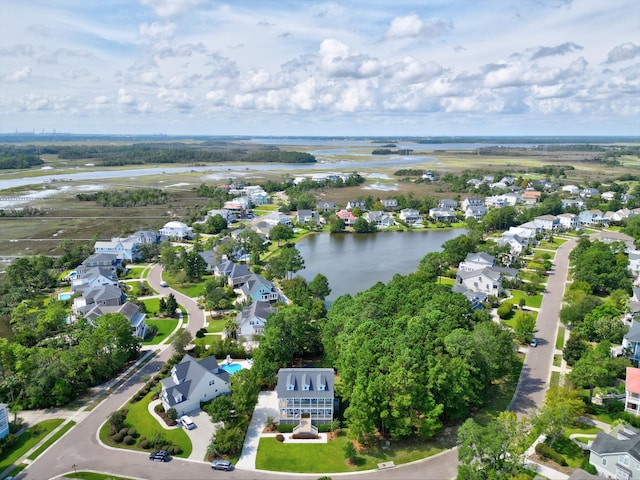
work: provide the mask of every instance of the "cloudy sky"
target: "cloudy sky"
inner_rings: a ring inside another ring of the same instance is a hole
[[[350,0],[334,1],[255,0],[0,0],[0,133],[20,131],[90,133],[144,133],[220,135],[640,135],[640,0]]]

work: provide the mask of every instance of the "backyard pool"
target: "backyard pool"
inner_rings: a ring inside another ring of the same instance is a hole
[[[58,300],[65,301],[70,299],[72,295],[71,292],[63,292],[58,294]]]
[[[229,364],[225,363],[221,365],[221,368],[226,371],[231,375],[232,375],[242,369],[242,366],[238,363],[231,363]]]

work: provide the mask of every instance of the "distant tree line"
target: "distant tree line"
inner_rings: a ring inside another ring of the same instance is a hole
[[[35,147],[31,146],[24,147],[4,146],[0,146],[0,169],[26,169],[35,166],[39,166],[45,163],[40,157]]]
[[[383,148],[381,149],[375,149],[372,151],[372,155],[409,155],[414,150],[410,149],[398,149],[394,150]]]
[[[76,198],[81,201],[95,201],[100,207],[127,207],[153,205],[159,205],[167,203],[171,200],[170,195],[165,191],[158,189],[144,189],[130,190],[116,190],[102,191],[90,193],[82,193],[76,194]]]

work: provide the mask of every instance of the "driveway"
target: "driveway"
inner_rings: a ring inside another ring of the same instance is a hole
[[[188,459],[198,461],[206,461],[207,450],[212,438],[217,430],[223,426],[223,422],[213,423],[209,415],[200,409],[188,414],[197,427],[190,430],[185,430],[191,440],[192,446],[192,452]]]
[[[256,406],[246,435],[241,456],[237,464],[237,468],[248,470],[256,470],[256,462],[257,452],[261,434],[266,424],[267,417],[271,416],[276,421],[278,417],[278,412],[277,395],[275,391],[268,391],[264,392],[260,392]]]

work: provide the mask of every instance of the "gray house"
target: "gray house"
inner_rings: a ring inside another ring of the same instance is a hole
[[[588,462],[595,467],[599,476],[627,480],[640,480],[640,431],[634,428],[620,424],[609,433],[599,432],[590,447],[591,454]]]
[[[329,423],[333,420],[334,404],[334,373],[332,368],[283,368],[278,371],[278,378],[276,389],[278,404],[278,419],[280,423],[299,423],[302,415],[310,415],[311,424]]]
[[[228,372],[219,367],[217,360],[213,356],[207,357],[199,361],[186,354],[181,362],[172,368],[170,376],[161,380],[162,388],[160,398],[164,409],[176,408],[179,417],[199,408],[201,402],[209,401],[221,395],[229,392],[230,377]]]
[[[141,312],[139,306],[129,301],[128,301],[121,305],[115,306],[94,305],[85,315],[85,318],[92,323],[103,315],[110,313],[118,313],[124,316],[129,322],[132,328],[134,335],[140,338],[144,339],[147,332],[146,317],[146,313]]]
[[[239,337],[243,337],[249,340],[254,339],[256,335],[263,335],[268,316],[272,313],[277,313],[277,308],[272,307],[269,302],[257,301],[246,307],[236,315],[236,323],[238,326],[236,333]]]

